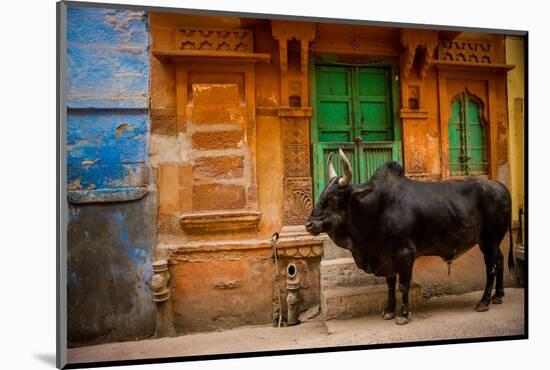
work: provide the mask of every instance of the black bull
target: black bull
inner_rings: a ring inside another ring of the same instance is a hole
[[[345,176],[339,177],[335,171],[329,155],[328,166],[330,182],[321,195],[306,223],[307,231],[314,235],[325,231],[338,247],[350,250],[358,267],[366,272],[385,277],[389,289],[388,303],[382,314],[384,319],[396,318],[396,323],[407,324],[409,315],[408,298],[414,260],[421,256],[438,256],[449,263],[477,244],[483,253],[486,267],[486,285],[482,298],[476,307],[476,311],[487,311],[490,303],[501,304],[504,293],[503,280],[504,258],[500,248],[500,244],[511,224],[511,199],[507,188],[499,182],[473,177],[465,179],[426,183],[414,181],[404,176],[402,167],[397,162],[387,162],[378,168],[367,183],[351,185],[351,165],[340,149]],[[402,305],[396,317],[396,306],[395,289],[397,274],[402,294]],[[513,269],[513,258],[510,252],[508,260],[509,267]],[[491,292],[496,277],[495,293],[491,298]],[[510,246],[512,241],[510,231]]]

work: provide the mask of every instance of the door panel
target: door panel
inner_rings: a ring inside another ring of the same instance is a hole
[[[318,69],[316,78],[317,82],[317,100],[319,140],[324,142],[341,141],[347,142],[352,140],[352,99],[351,72],[350,68],[330,66],[323,66]]]
[[[483,124],[480,119],[480,108],[479,104],[465,93],[464,93],[451,102],[451,112],[448,129],[449,135],[449,162],[451,175],[479,175],[487,173],[488,165],[486,158],[485,130]]]
[[[484,130],[479,118],[479,107],[476,102],[468,98],[466,111],[467,113],[467,137],[469,164],[469,174],[480,174],[485,172],[485,161]]]
[[[360,136],[363,141],[390,141],[393,139],[392,134],[391,101],[389,72],[387,69],[365,67],[357,69],[357,101],[358,115],[356,136]]]
[[[463,166],[461,163],[461,156],[466,154],[463,151],[463,147],[460,143],[463,141],[461,120],[462,112],[461,100],[457,99],[452,102],[451,107],[451,112],[449,124],[449,164],[451,173],[461,175],[465,173]]]
[[[358,75],[359,82],[358,87],[358,91],[359,95],[364,96],[376,96],[385,97],[389,96],[388,82],[389,80],[389,74],[387,69],[374,68],[368,67],[362,67],[364,68],[359,68]]]

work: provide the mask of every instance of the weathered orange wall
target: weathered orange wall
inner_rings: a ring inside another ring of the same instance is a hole
[[[274,232],[281,229],[283,194],[281,127],[275,108],[280,105],[279,73],[277,64],[260,63],[240,70],[239,64],[211,65],[206,59],[186,71],[186,88],[178,87],[178,74],[181,69],[170,59],[161,60],[152,55],[151,85],[152,125],[151,153],[159,190],[159,216],[157,256],[168,258],[172,277],[172,301],[176,328],[181,332],[212,330],[240,325],[271,322],[272,317],[274,278],[271,246],[269,240]],[[225,209],[257,209],[260,214],[257,231],[237,229],[216,233],[205,230],[190,234],[179,225],[179,218],[182,214]],[[174,43],[174,27],[199,28],[244,28],[239,18],[181,15],[162,13],[150,13],[152,49],[172,48]],[[246,26],[254,29],[254,52],[272,53],[272,60],[277,60],[277,48],[268,22],[254,22]],[[243,157],[239,151],[244,141],[254,144]],[[230,125],[241,125],[242,130],[236,132]],[[185,119],[178,118],[184,104]],[[213,153],[213,156],[196,157],[202,153]],[[206,125],[213,125],[206,131],[202,130]],[[246,108],[244,115],[239,112]],[[234,95],[236,99],[227,99]]]

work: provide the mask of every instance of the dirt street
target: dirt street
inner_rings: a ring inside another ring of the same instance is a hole
[[[402,326],[395,325],[393,320],[383,321],[378,315],[346,320],[331,320],[325,324],[320,317],[299,325],[280,329],[264,326],[250,326],[219,332],[195,334],[169,338],[155,339],[132,342],[114,343],[70,349],[68,353],[69,362],[88,362],[214,354],[273,350],[343,346],[366,344],[387,343],[496,336],[519,335],[524,334],[524,289],[509,288],[505,290],[505,296],[503,305],[491,305],[488,312],[479,313],[474,310],[475,305],[481,296],[481,292],[474,292],[463,295],[434,298],[421,304],[413,313],[409,324]]]

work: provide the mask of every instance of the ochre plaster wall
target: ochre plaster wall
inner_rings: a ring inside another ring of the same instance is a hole
[[[283,195],[281,127],[275,108],[280,104],[278,65],[265,63],[223,63],[213,58],[179,63],[170,59],[161,59],[151,56],[152,132],[151,154],[159,191],[159,213],[157,256],[168,258],[173,281],[172,300],[176,330],[183,332],[210,330],[248,324],[267,323],[272,319],[274,277],[271,245],[269,240],[274,232],[281,229]],[[151,13],[152,50],[174,47],[174,30],[181,26],[186,28],[241,29],[245,28],[238,18],[209,17]],[[241,228],[236,226],[214,233],[211,227],[194,231],[182,228],[178,218],[213,213],[234,212],[259,212],[259,220],[251,227]],[[254,31],[253,52],[258,53],[271,53],[272,60],[277,60],[277,48],[268,22],[255,22],[245,27]]]
[[[525,89],[524,84],[525,68],[524,41],[522,37],[507,36],[505,41],[506,43],[506,62],[515,65],[514,70],[510,71],[507,76],[508,114],[510,125],[509,135],[510,145],[511,179],[513,220],[518,222],[518,212],[519,208],[524,207],[524,136],[524,109]]]

